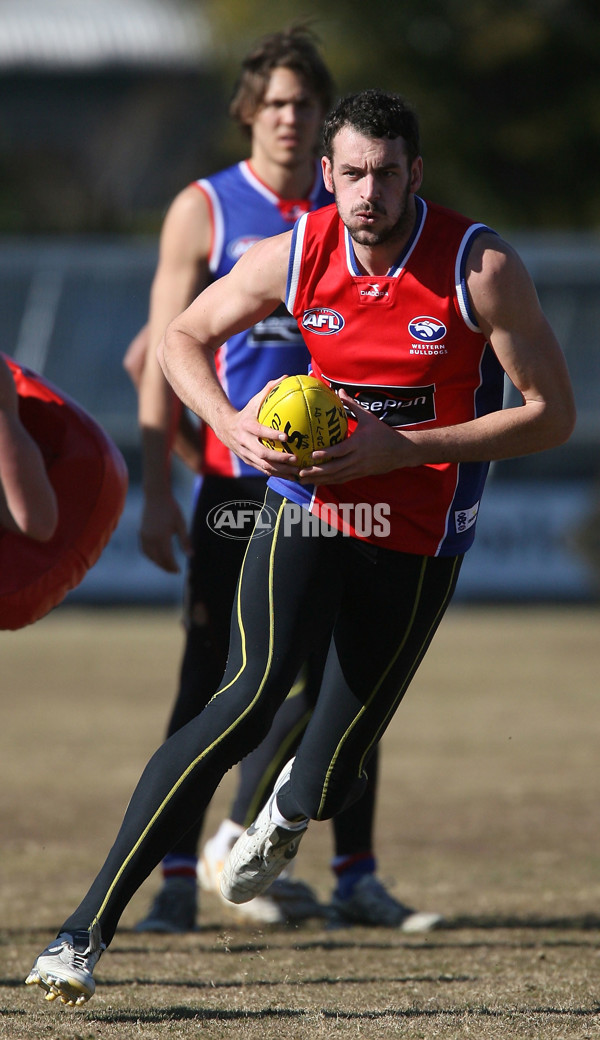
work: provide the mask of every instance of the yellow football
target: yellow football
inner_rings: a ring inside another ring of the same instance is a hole
[[[348,424],[344,407],[337,394],[321,380],[309,375],[296,375],[287,377],[271,390],[263,401],[258,414],[258,421],[278,432],[285,432],[288,439],[284,442],[277,439],[263,439],[262,443],[271,449],[296,455],[303,467],[310,467],[312,451],[325,449],[340,442],[347,436]]]

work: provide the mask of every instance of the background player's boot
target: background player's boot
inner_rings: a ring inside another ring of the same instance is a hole
[[[137,932],[170,933],[175,934],[191,932],[196,929],[197,905],[197,888],[195,880],[174,876],[164,880],[163,884],[156,896],[145,918],[138,922],[134,927]]]
[[[198,863],[197,872],[200,885],[203,890],[208,892],[219,893],[220,877],[229,854],[235,842],[244,831],[244,826],[226,818],[221,823],[213,837],[207,840],[204,845]]]
[[[333,896],[330,911],[330,926],[335,928],[356,925],[397,928],[405,932],[426,932],[443,925],[444,919],[440,913],[417,911],[396,900],[387,890],[384,885],[373,873],[363,875],[358,879],[349,895],[343,898],[336,892]]]
[[[72,1006],[79,1005],[90,999],[96,990],[92,972],[101,954],[106,948],[101,939],[99,926],[95,925],[89,930],[60,934],[38,957],[25,981],[27,985],[39,985],[46,993],[45,999],[51,1001],[59,997],[62,1003]]]

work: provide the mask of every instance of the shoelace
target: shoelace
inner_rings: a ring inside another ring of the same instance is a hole
[[[74,947],[72,950],[72,959],[76,967],[81,970],[87,970],[87,965],[86,960],[87,956],[90,952],[89,948],[84,952],[77,951]]]

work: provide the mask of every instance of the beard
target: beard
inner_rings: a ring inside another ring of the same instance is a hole
[[[380,203],[362,204],[350,213],[349,217],[343,220],[351,237],[357,244],[371,247],[398,240],[404,240],[412,228],[414,217],[414,211],[410,204],[411,196],[411,191],[408,185],[400,202],[399,214],[393,224],[377,230],[356,226],[352,222],[353,213],[357,212],[387,215],[387,210]],[[334,184],[334,197],[337,203],[337,197]]]

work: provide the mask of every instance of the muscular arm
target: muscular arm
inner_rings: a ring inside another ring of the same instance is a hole
[[[358,419],[358,427],[351,438],[327,452],[332,462],[323,462],[317,453],[318,466],[302,471],[301,479],[307,483],[340,483],[370,474],[387,472],[400,467],[435,463],[497,460],[533,453],[559,445],[569,438],[574,425],[575,411],[571,384],[562,351],[540,307],[533,283],[522,262],[512,248],[494,235],[481,235],[474,243],[469,259],[467,286],[480,328],[490,343],[509,378],[521,395],[523,405],[499,410],[461,424],[428,430],[393,430],[364,412],[342,392],[342,396]]]
[[[211,229],[208,208],[204,195],[194,186],[189,186],[176,197],[167,214],[162,228],[158,264],[151,291],[147,349],[139,387],[139,419],[142,435],[144,506],[140,534],[142,550],[157,565],[170,572],[176,572],[178,567],[173,550],[173,537],[177,539],[187,552],[189,545],[185,519],[171,490],[171,451],[174,445],[181,414],[180,404],[165,379],[157,359],[157,347],[169,322],[186,307],[207,282]],[[187,459],[194,461],[188,450]],[[198,448],[196,462],[200,461]]]
[[[266,390],[260,392],[239,412],[231,405],[216,376],[214,366],[214,352],[230,336],[255,324],[267,316],[284,299],[290,244],[290,232],[257,243],[240,258],[230,273],[211,285],[168,327],[158,353],[164,373],[182,402],[212,427],[220,440],[246,462],[265,473],[287,475],[294,471],[295,461],[293,457],[267,449],[257,439],[261,436],[272,436],[272,430],[259,424],[256,419],[259,404]]]
[[[500,410],[467,423],[437,431],[425,431],[422,446],[428,462],[497,460],[529,454],[560,445],[571,435],[575,420],[575,409],[571,384],[563,354],[552,330],[540,307],[535,288],[521,260],[511,247],[494,236],[481,236],[474,244],[469,260],[467,285],[480,328],[490,343],[509,378],[521,395],[523,405]],[[429,432],[438,435],[429,439]]]
[[[0,356],[0,525],[39,541],[48,541],[55,532],[58,520],[58,511],[55,493],[49,480],[39,448],[20,421],[18,410],[18,397],[10,369]]]

